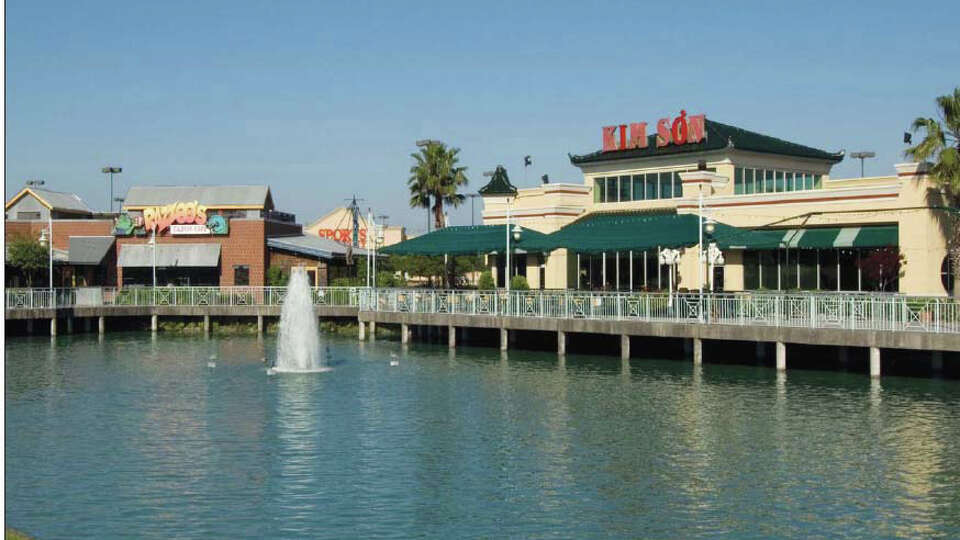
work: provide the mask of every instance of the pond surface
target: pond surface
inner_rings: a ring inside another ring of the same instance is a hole
[[[121,332],[104,337],[14,338],[6,342],[6,524],[42,538],[85,537],[268,537],[272,538],[423,537],[633,537],[656,538],[960,537],[960,381],[890,378],[874,381],[860,374],[795,370],[782,377],[767,368],[634,359],[625,369],[618,358],[570,355],[562,365],[554,354],[464,347],[452,354],[443,347],[325,338],[336,369],[324,374],[266,376],[261,358],[276,354],[273,338],[183,338]]]

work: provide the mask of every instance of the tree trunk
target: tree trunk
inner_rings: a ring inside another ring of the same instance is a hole
[[[443,218],[443,203],[442,199],[438,197],[436,203],[434,207],[434,211],[435,227],[438,230],[444,227]]]

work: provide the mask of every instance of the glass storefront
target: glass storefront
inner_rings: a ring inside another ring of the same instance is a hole
[[[744,290],[865,291],[877,291],[894,292],[898,291],[898,278],[899,264],[895,262],[896,254],[881,258],[877,253],[892,250],[896,253],[896,248],[843,248],[839,249],[804,249],[744,250],[743,261]],[[890,267],[884,271],[883,263]]]

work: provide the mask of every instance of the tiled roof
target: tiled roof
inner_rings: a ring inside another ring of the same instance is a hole
[[[130,188],[124,201],[124,207],[158,206],[180,201],[197,201],[201,204],[214,208],[229,206],[249,206],[261,208],[267,207],[270,200],[269,186],[263,185],[236,185],[234,186],[135,186]]]

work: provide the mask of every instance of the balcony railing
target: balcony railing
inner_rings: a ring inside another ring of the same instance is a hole
[[[895,294],[793,293],[760,292],[687,294],[565,291],[488,291],[409,289],[375,289],[351,287],[317,287],[312,289],[314,305],[357,307],[362,311],[606,320],[863,330],[960,333],[960,302],[953,298],[904,296]],[[286,287],[126,287],[121,288],[6,289],[5,309],[32,309],[80,307],[145,306],[281,306],[286,296]]]

